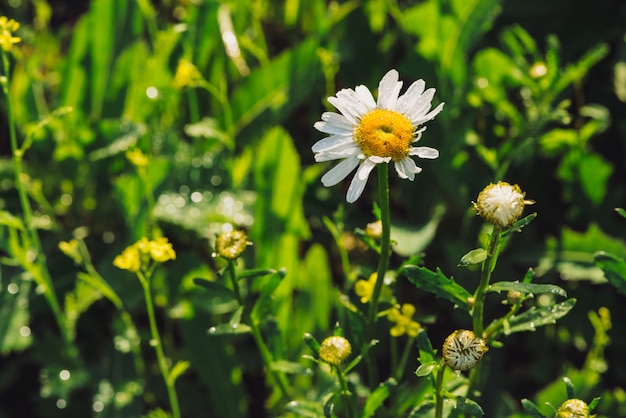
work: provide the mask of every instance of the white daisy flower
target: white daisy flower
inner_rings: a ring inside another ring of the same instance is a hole
[[[377,164],[393,162],[399,178],[414,180],[416,174],[422,171],[411,157],[434,159],[439,156],[438,150],[428,147],[415,147],[411,145],[418,141],[426,128],[419,126],[432,119],[443,109],[444,102],[431,111],[431,102],[435,93],[435,88],[425,89],[425,82],[421,79],[413,83],[403,95],[399,96],[402,85],[397,70],[391,69],[382,79],[379,84],[377,102],[367,87],[361,85],[353,89],[343,89],[327,100],[338,109],[340,113],[328,112],[323,113],[322,120],[315,123],[314,128],[329,135],[312,146],[316,162],[335,160],[342,160],[322,177],[321,182],[327,187],[335,185],[345,179],[355,168],[359,167],[349,187],[346,198],[349,203],[356,201],[363,192],[371,171]]]

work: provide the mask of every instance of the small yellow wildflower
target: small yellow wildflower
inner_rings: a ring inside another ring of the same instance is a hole
[[[138,148],[134,148],[134,149],[126,151],[125,156],[134,166],[139,167],[143,167],[147,166],[149,162],[149,158]]]
[[[176,254],[171,244],[166,237],[161,237],[149,242],[149,251],[151,258],[155,261],[162,263],[167,261],[176,259]]]
[[[67,242],[63,241],[59,242],[58,246],[61,251],[67,256],[73,259],[75,263],[79,264],[82,263],[82,257],[79,250],[79,243],[75,238]]]
[[[401,308],[395,307],[390,310],[387,315],[388,321],[396,323],[390,330],[390,336],[397,337],[407,334],[411,337],[416,337],[421,329],[421,325],[412,319],[415,312],[415,307],[411,304],[403,304]]]
[[[185,87],[196,87],[202,85],[204,79],[200,72],[194,64],[189,61],[185,59],[181,59],[178,64],[174,78],[172,83],[175,89],[182,89]]]
[[[326,338],[321,344],[319,351],[320,358],[324,361],[332,365],[339,366],[346,360],[351,353],[351,344],[346,338],[339,336],[334,336]]]
[[[21,38],[13,36],[13,33],[19,29],[20,25],[19,23],[12,19],[9,19],[5,16],[0,16],[0,46],[3,50],[7,52],[11,50],[14,44],[21,42]]]
[[[216,250],[218,255],[229,260],[235,260],[242,254],[248,244],[246,232],[239,230],[235,231],[225,232],[219,235],[216,241]]]
[[[355,291],[356,295],[360,297],[361,303],[368,303],[372,296],[377,278],[377,273],[372,273],[367,281],[362,279],[358,280],[355,284]]]
[[[140,270],[142,264],[141,255],[139,250],[136,244],[135,244],[128,247],[119,255],[114,258],[113,264],[120,269],[127,270],[132,272],[136,272]]]

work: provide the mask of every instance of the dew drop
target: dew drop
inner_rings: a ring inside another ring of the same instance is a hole
[[[19,287],[18,285],[14,283],[10,283],[7,287],[7,291],[11,294],[15,294],[18,293],[19,289]]]
[[[58,409],[63,409],[67,406],[67,402],[63,399],[59,399],[56,401],[56,405]]]
[[[218,330],[214,327],[210,327],[212,328],[209,328],[208,332],[211,334],[215,333]]]
[[[71,375],[71,373],[67,370],[62,370],[59,374],[60,379],[64,381],[68,381],[70,379]]]
[[[96,412],[102,412],[104,409],[104,403],[101,401],[95,401],[92,406],[93,411]]]

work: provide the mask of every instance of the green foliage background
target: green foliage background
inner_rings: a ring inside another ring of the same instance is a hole
[[[330,378],[310,373],[302,336],[308,332],[323,340],[338,319],[356,336],[337,293],[353,296],[352,281],[369,276],[376,266],[353,231],[373,221],[374,181],[355,204],[346,205],[344,183],[327,190],[318,179],[329,166],[315,163],[309,147],[323,136],[311,127],[329,107],[325,97],[363,83],[373,90],[384,73],[395,67],[407,85],[420,77],[437,90],[435,102],[445,101],[444,111],[429,124],[421,143],[439,149],[440,159],[422,162],[423,171],[413,183],[391,178],[392,236],[397,242],[392,268],[406,255],[473,288],[477,272],[457,267],[460,257],[485,239],[481,221],[471,212],[471,202],[490,181],[517,183],[536,204],[537,219],[503,251],[497,275],[504,280],[521,280],[528,266],[534,266],[538,283],[556,283],[578,300],[574,309],[555,325],[507,337],[504,350],[490,350],[489,380],[481,402],[487,417],[524,417],[521,398],[558,405],[567,397],[560,377],[569,376],[581,400],[603,397],[596,411],[602,417],[626,416],[626,347],[623,260],[626,256],[626,221],[613,210],[626,205],[626,6],[623,1],[378,0],[329,2],[322,0],[264,0],[200,1],[96,0],[81,2],[34,0],[2,3],[0,13],[20,21],[22,42],[15,52],[11,90],[20,137],[34,138],[25,158],[28,188],[53,282],[67,315],[75,317],[75,354],[67,353],[47,304],[13,256],[11,229],[21,210],[14,186],[9,139],[0,141],[0,207],[5,211],[0,223],[0,370],[0,416],[58,417],[137,417],[168,404],[150,351],[144,346],[146,374],[137,375],[123,316],[105,290],[79,284],[92,278],[59,251],[58,242],[83,236],[95,267],[134,318],[142,342],[149,339],[140,287],[133,278],[110,263],[122,249],[148,233],[153,218],[174,245],[178,258],[157,274],[155,297],[168,352],[174,360],[190,360],[191,368],[177,380],[184,416],[258,417],[288,414],[273,407],[259,356],[249,335],[208,335],[209,327],[228,322],[228,303],[193,283],[195,277],[215,281],[222,262],[212,257],[214,236],[226,223],[246,229],[253,244],[242,263],[248,268],[285,269],[286,273],[266,307],[256,309],[275,357],[289,360],[277,366],[289,371],[301,408],[290,413],[316,417]],[[398,277],[395,296],[417,307],[436,348],[453,329],[469,326],[451,306]],[[406,415],[425,395],[414,372],[419,362],[413,360],[388,412],[381,408],[376,416]],[[193,62],[211,87],[176,89],[172,83],[179,60],[183,58]],[[148,187],[124,155],[136,146],[150,156]],[[234,58],[227,53],[222,37],[230,20],[241,54]],[[249,292],[261,294],[272,276],[247,282]],[[8,139],[4,97],[0,104],[0,136]],[[607,306],[613,320],[611,329],[595,312]],[[388,342],[382,342],[376,356],[384,367]],[[347,247],[350,260],[342,259],[337,243]],[[146,202],[146,192],[155,198],[154,212]],[[69,380],[58,378],[64,368],[72,372]],[[501,313],[494,302],[487,314]],[[100,402],[104,410],[94,413],[94,402]]]

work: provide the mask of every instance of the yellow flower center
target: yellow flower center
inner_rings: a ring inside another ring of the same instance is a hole
[[[406,157],[411,143],[413,139],[414,128],[412,124],[406,117],[399,113],[391,110],[376,109],[363,116],[355,133],[355,139],[365,156],[391,157],[392,161],[399,161]]]

